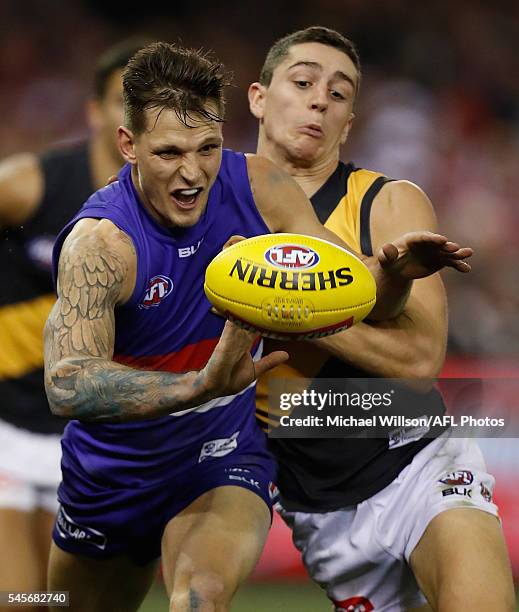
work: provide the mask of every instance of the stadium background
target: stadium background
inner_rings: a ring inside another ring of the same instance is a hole
[[[85,134],[84,102],[90,92],[93,61],[106,47],[131,34],[146,34],[151,37],[211,49],[234,73],[235,85],[229,92],[226,146],[246,151],[255,149],[256,127],[247,107],[246,88],[257,76],[266,51],[275,39],[298,28],[319,23],[339,30],[357,43],[363,64],[363,80],[355,124],[347,151],[347,159],[397,178],[409,178],[422,186],[436,204],[441,230],[476,249],[471,277],[444,274],[450,301],[450,340],[446,374],[454,376],[478,376],[496,379],[519,378],[519,264],[519,208],[516,201],[519,190],[519,8],[518,2],[473,0],[414,2],[410,0],[349,0],[233,2],[155,2],[128,10],[124,1],[88,0],[2,0],[0,7],[0,117],[0,156],[43,149],[51,142],[76,138]],[[317,611],[329,609],[324,596],[304,582],[301,566],[282,525],[277,519],[264,555],[254,577],[254,584],[240,595],[233,610]],[[486,460],[498,479],[497,494],[516,577],[519,581],[519,450],[515,439],[482,439]],[[142,610],[155,610],[161,595],[157,589]]]

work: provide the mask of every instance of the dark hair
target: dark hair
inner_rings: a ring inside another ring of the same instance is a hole
[[[315,42],[335,48],[343,52],[350,58],[358,72],[360,79],[360,59],[354,43],[336,31],[325,27],[313,26],[290,34],[280,39],[270,48],[261,71],[259,80],[261,84],[268,87],[271,82],[274,70],[287,56],[292,46],[305,43]]]
[[[123,92],[126,126],[138,135],[145,130],[145,110],[159,107],[174,110],[178,117],[186,126],[191,127],[193,123],[202,119],[219,122],[223,121],[225,106],[225,87],[230,81],[222,64],[213,60],[202,50],[187,49],[166,42],[156,42],[142,49],[130,60],[123,75]],[[215,111],[207,109],[207,102],[213,102],[217,105]]]
[[[96,63],[93,87],[94,94],[97,99],[102,99],[106,93],[108,82],[113,73],[118,70],[122,70],[137,51],[150,43],[150,39],[133,37],[119,42],[107,49],[99,58]]]

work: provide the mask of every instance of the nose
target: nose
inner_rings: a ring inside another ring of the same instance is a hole
[[[199,165],[197,161],[194,157],[187,155],[182,160],[182,162],[179,168],[179,172],[182,178],[190,185],[195,185],[200,177],[201,170]]]
[[[326,86],[316,86],[311,89],[310,106],[312,110],[316,110],[319,112],[323,112],[327,109],[328,105],[328,91]]]

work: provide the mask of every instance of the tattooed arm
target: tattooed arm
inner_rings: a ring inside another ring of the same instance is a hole
[[[131,297],[135,283],[136,255],[131,240],[108,220],[84,219],[77,223],[63,245],[58,269],[58,299],[48,318],[44,331],[45,351],[45,385],[52,412],[59,416],[87,421],[114,422],[152,418],[191,408],[216,397],[236,393],[248,386],[258,375],[285,360],[287,355],[281,352],[272,353],[254,364],[249,351],[255,336],[227,322],[219,342],[205,368],[200,371],[181,374],[133,369],[112,361],[115,335],[114,308]]]

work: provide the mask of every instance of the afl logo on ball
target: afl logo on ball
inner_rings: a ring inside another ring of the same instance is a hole
[[[319,256],[317,252],[307,247],[299,245],[276,245],[265,252],[265,258],[267,262],[276,267],[283,269],[308,269],[313,267],[319,263]]]
[[[161,274],[150,279],[147,286],[146,293],[142,301],[138,307],[146,309],[158,306],[171,292],[173,288],[173,281],[168,277]]]

